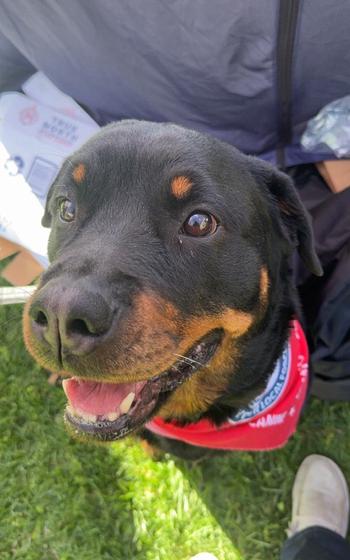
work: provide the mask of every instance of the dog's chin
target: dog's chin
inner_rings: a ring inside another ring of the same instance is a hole
[[[64,380],[63,385],[68,401],[65,413],[65,421],[70,432],[79,438],[98,441],[116,441],[139,429],[155,415],[173,392],[190,378],[197,370],[207,366],[219,347],[223,334],[221,330],[214,330],[193,345],[189,351],[164,372],[150,379],[144,381],[125,383],[116,383],[93,381],[75,377]]]

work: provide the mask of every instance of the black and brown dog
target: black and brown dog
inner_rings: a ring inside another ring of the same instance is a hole
[[[70,403],[65,414],[66,422],[75,431],[92,439],[115,440],[135,431],[166,449],[185,455],[187,446],[152,435],[142,427],[154,416],[191,423],[206,417],[219,426],[234,410],[245,405],[263,390],[288,337],[290,322],[297,310],[297,298],[290,270],[290,258],[296,245],[305,264],[316,274],[321,273],[307,216],[289,178],[262,161],[242,154],[229,145],[199,133],[174,125],[132,121],[123,121],[104,128],[66,161],[49,192],[43,224],[52,228],[49,243],[50,266],[42,277],[37,291],[26,307],[24,315],[24,334],[27,347],[37,361],[45,367],[70,378],[64,385]]]

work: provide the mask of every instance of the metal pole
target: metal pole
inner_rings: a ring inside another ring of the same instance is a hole
[[[37,286],[26,286],[24,287],[0,287],[0,305],[24,303],[28,300],[35,291]]]

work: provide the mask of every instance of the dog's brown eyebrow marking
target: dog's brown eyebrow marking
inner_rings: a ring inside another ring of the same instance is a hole
[[[176,176],[178,177],[174,177],[171,183],[171,190],[172,194],[178,199],[181,199],[188,195],[193,185],[192,184],[191,180],[185,176]]]
[[[79,184],[83,182],[85,178],[86,174],[86,168],[85,164],[81,163],[80,163],[74,167],[72,175],[75,182]]]

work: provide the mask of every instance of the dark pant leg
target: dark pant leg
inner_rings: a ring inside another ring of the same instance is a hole
[[[336,533],[326,528],[314,526],[306,529],[297,533],[285,542],[281,552],[281,560],[350,560],[350,545],[346,540]]]

